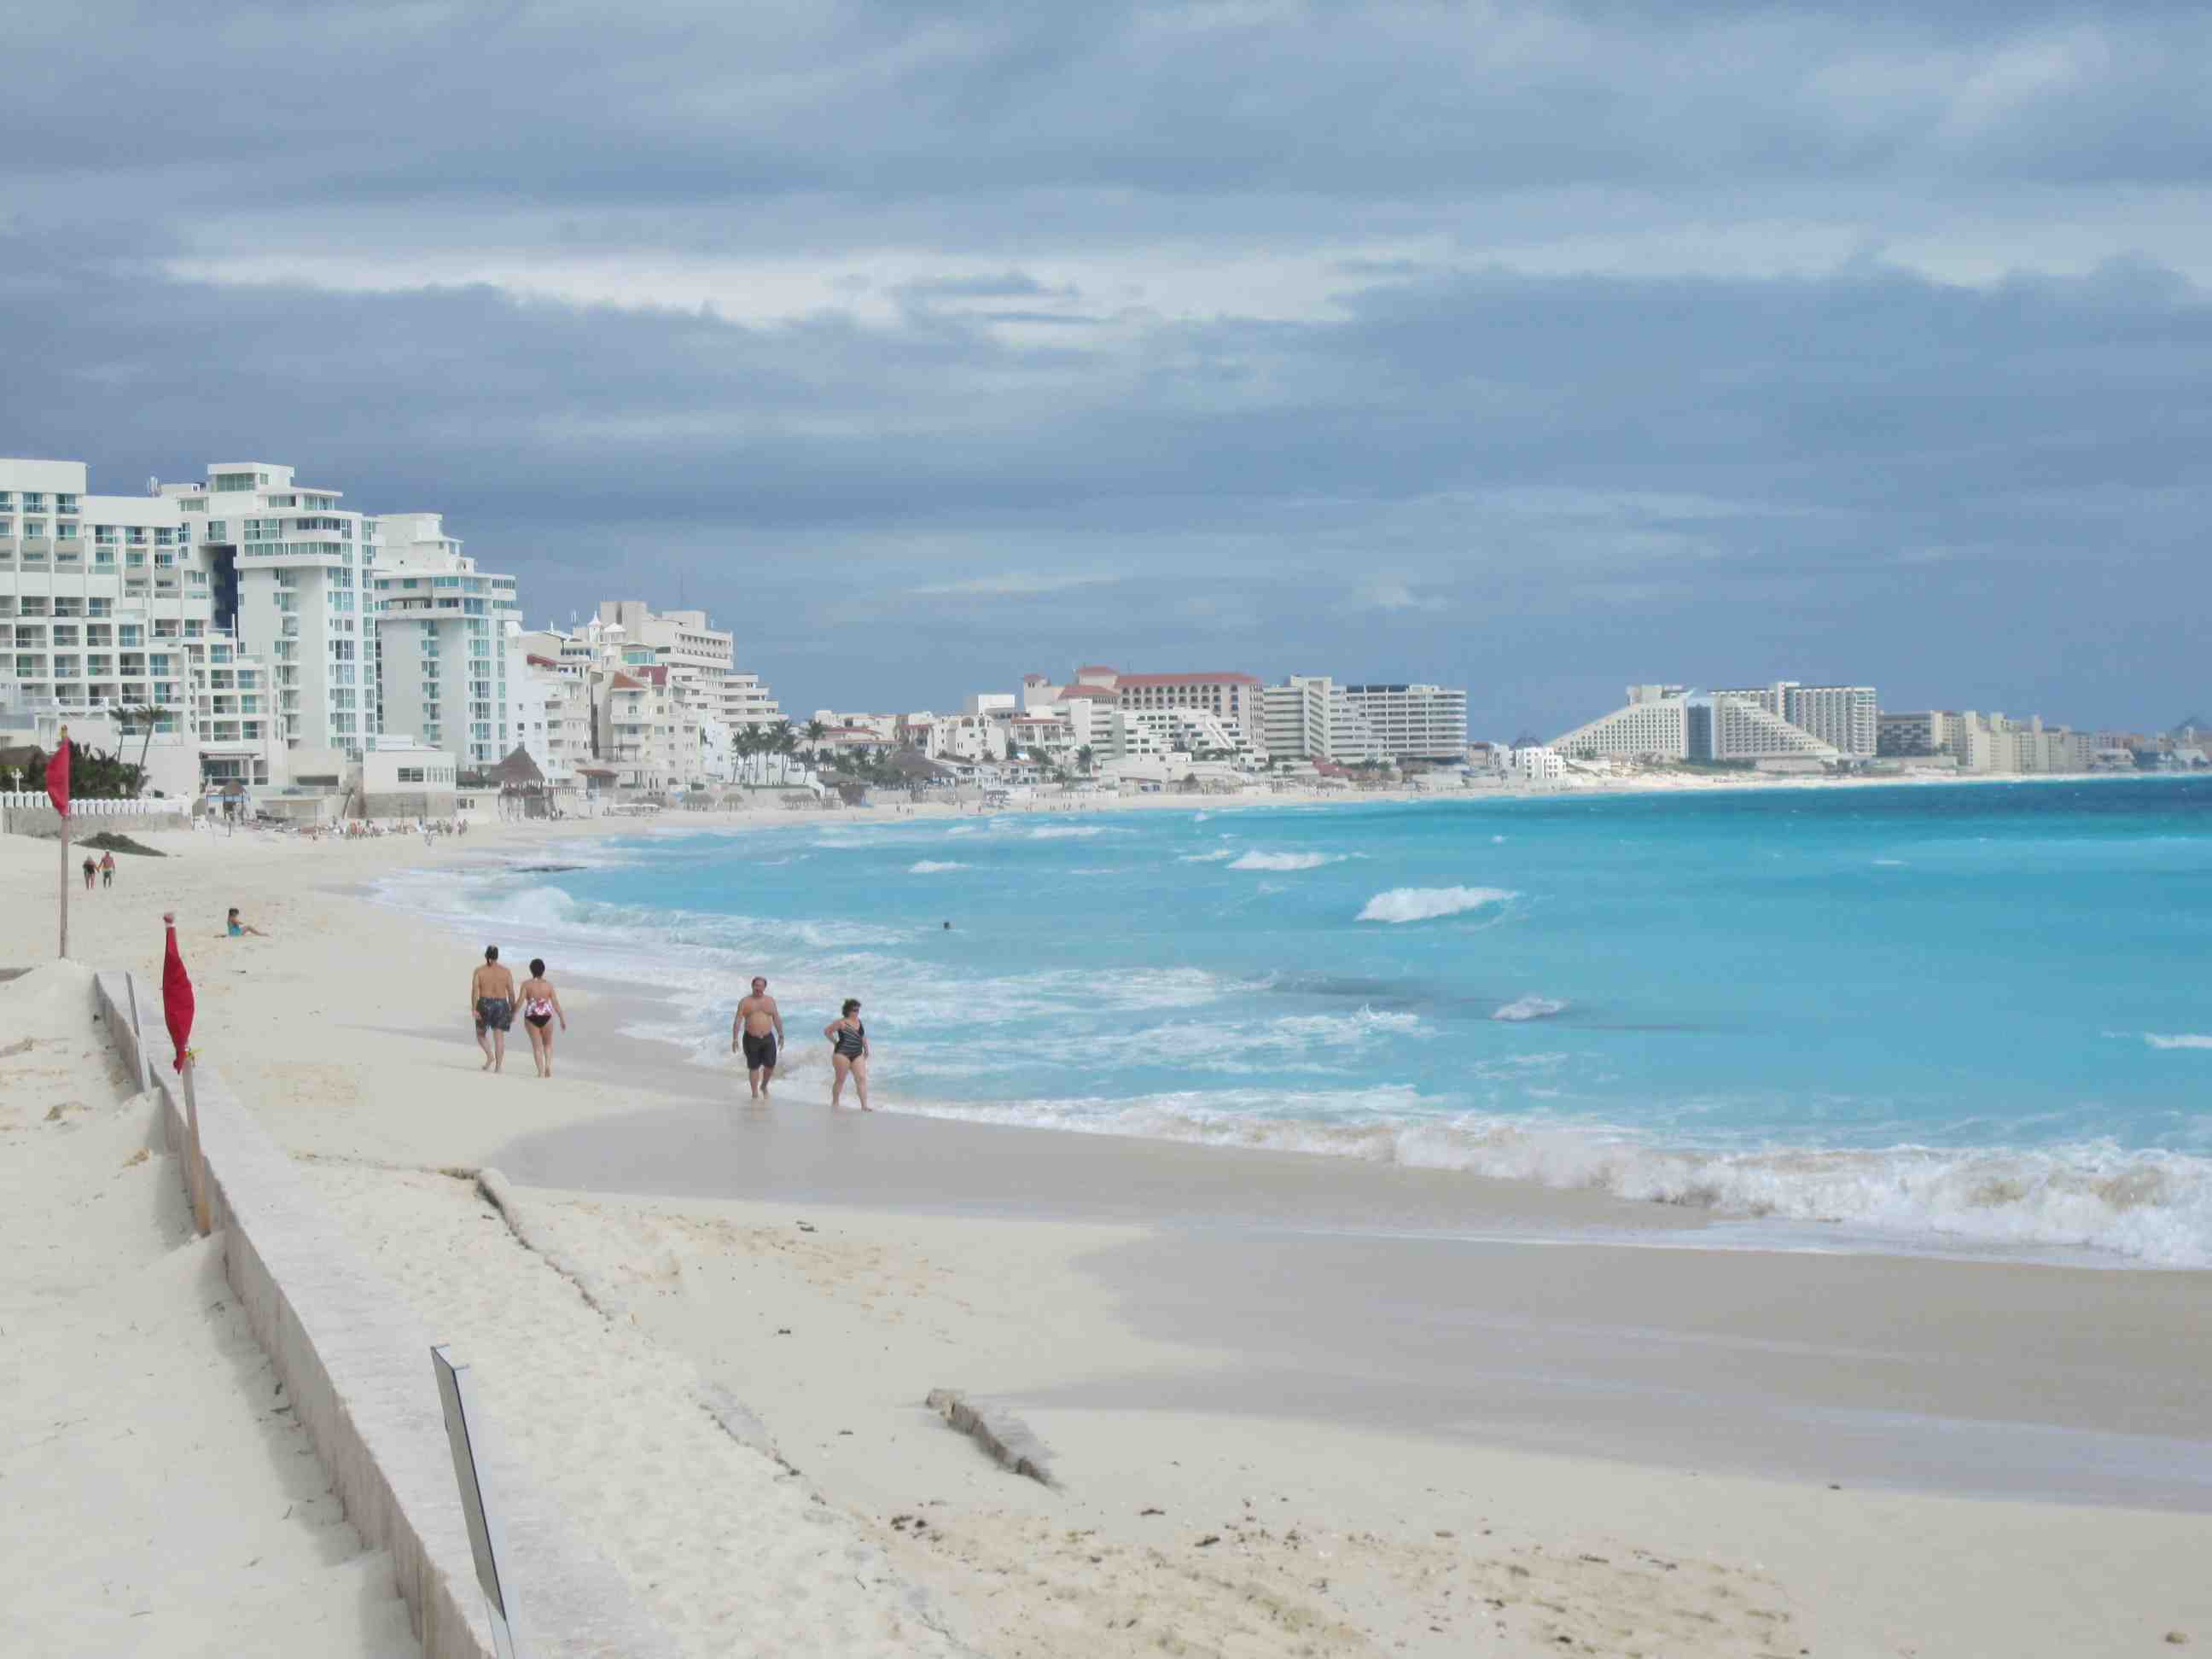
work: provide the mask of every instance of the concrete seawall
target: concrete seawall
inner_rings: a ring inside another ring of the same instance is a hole
[[[106,830],[128,836],[156,831],[189,831],[192,826],[189,806],[184,804],[152,810],[158,804],[86,800],[72,804],[72,839],[80,840]],[[49,805],[0,806],[0,831],[41,839],[58,840],[61,818]],[[101,810],[127,807],[133,810]]]
[[[493,1659],[491,1639],[458,1492],[429,1351],[434,1340],[449,1341],[457,1364],[469,1361],[467,1331],[427,1333],[394,1293],[359,1263],[313,1202],[289,1157],[266,1134],[211,1065],[195,1066],[197,1101],[212,1221],[221,1237],[226,1273],[326,1468],[349,1519],[370,1547],[386,1549],[427,1659]],[[616,1572],[581,1539],[500,1444],[497,1425],[471,1422],[483,1484],[506,1525],[502,1577],[514,1586],[520,1632],[532,1659],[650,1659],[675,1650]],[[150,1080],[160,1103],[151,1139],[181,1155],[187,1145],[185,1109],[153,988],[118,972],[96,975],[95,1010],[128,1069]]]

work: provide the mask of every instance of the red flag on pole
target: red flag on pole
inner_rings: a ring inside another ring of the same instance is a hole
[[[65,726],[61,731],[58,747],[47,762],[45,788],[58,815],[66,817],[69,813],[70,793],[70,751]]]
[[[166,953],[162,977],[164,1019],[176,1051],[175,1068],[181,1073],[189,1046],[195,1011],[194,992],[179,951],[173,921],[167,925]]]

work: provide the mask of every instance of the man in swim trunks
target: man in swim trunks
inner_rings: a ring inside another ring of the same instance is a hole
[[[515,998],[515,984],[510,969],[499,963],[497,945],[486,947],[483,963],[473,969],[470,987],[470,1005],[479,1044],[486,1057],[483,1070],[495,1072],[503,1070],[505,1035],[512,1024]]]
[[[774,998],[767,994],[766,978],[754,976],[750,994],[738,1003],[732,1025],[732,1053],[743,1046],[753,1099],[767,1099],[784,1032],[780,1009]]]

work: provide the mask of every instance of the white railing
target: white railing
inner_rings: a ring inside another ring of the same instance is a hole
[[[70,802],[71,818],[120,817],[190,812],[192,802],[184,799],[76,799]],[[0,809],[51,808],[51,803],[43,790],[0,792]]]

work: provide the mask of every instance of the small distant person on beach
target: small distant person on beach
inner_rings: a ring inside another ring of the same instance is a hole
[[[562,1031],[566,1030],[566,1018],[556,992],[545,975],[547,968],[543,959],[532,959],[529,964],[530,976],[520,988],[522,1012],[540,1079],[552,1075],[553,1035],[552,1023],[557,1017]]]
[[[231,907],[227,913],[225,937],[236,938],[249,935],[258,937],[269,936],[256,927],[243,923],[239,907]]]
[[[750,993],[738,1003],[732,1024],[732,1053],[743,1047],[752,1098],[767,1099],[785,1035],[780,1009],[775,999],[767,994],[768,980],[757,975],[750,981]]]
[[[117,866],[112,850],[103,853],[99,866],[102,888],[112,888]]]
[[[88,854],[83,859],[82,867],[85,890],[88,891],[93,889],[97,866],[94,860]]]
[[[841,1018],[823,1028],[823,1036],[832,1042],[833,1089],[830,1104],[835,1109],[840,1104],[842,1088],[849,1074],[862,1110],[872,1110],[867,1097],[867,1064],[870,1050],[865,1026],[858,1018],[862,1004],[854,998],[843,1001]]]
[[[497,945],[486,946],[483,963],[473,970],[470,984],[470,1006],[479,1043],[486,1057],[483,1070],[496,1073],[503,1070],[505,1036],[512,1024],[516,989],[511,970],[499,963]]]

